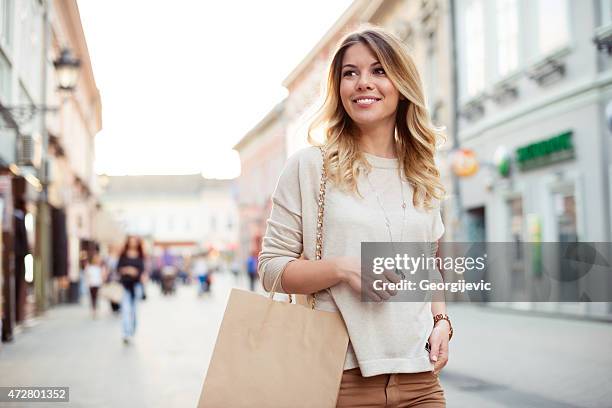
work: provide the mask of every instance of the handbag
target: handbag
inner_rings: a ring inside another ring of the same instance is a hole
[[[198,408],[243,407],[309,407],[316,408],[335,407],[337,400],[349,338],[343,319],[339,313],[315,310],[313,301],[310,307],[273,299],[281,278],[282,272],[276,278],[268,296],[239,289],[232,289],[218,334],[198,404]],[[318,198],[319,209],[317,223],[316,259],[321,259],[323,215],[326,175],[324,166]]]
[[[101,296],[115,303],[121,303],[123,296],[124,287],[120,283],[116,282],[110,282],[102,285],[99,291]]]

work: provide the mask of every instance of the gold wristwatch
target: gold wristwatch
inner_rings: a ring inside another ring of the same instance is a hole
[[[449,335],[449,342],[453,335],[453,329],[449,316],[446,314],[438,314],[434,316],[433,315],[434,327],[436,323],[441,320],[446,320],[448,323],[450,328]]]

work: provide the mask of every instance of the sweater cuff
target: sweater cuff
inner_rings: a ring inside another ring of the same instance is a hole
[[[282,273],[289,262],[296,260],[296,258],[287,256],[279,256],[273,258],[269,260],[265,266],[263,281],[264,289],[269,293],[272,289],[273,284],[278,275]],[[282,277],[278,285],[276,293],[287,293],[282,286]]]

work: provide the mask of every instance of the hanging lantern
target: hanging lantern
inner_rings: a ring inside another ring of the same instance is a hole
[[[459,177],[468,177],[474,175],[478,171],[479,167],[478,161],[475,153],[471,149],[465,148],[461,148],[454,151],[451,156],[451,167],[454,174]]]
[[[59,58],[53,62],[55,68],[58,76],[59,89],[65,91],[70,91],[74,90],[78,79],[79,69],[81,64],[80,60],[74,57],[73,56],[69,48],[63,48]]]

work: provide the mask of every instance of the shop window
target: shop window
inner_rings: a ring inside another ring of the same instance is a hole
[[[510,220],[510,242],[511,247],[509,251],[511,270],[511,274],[510,278],[511,288],[514,293],[520,293],[526,288],[525,262],[524,243],[525,231],[524,227],[525,223],[523,207],[523,201],[522,197],[517,197],[511,199],[507,202]]]
[[[553,197],[555,209],[555,215],[558,238],[558,242],[565,243],[578,242],[577,219],[576,202],[574,193],[560,192],[554,192]],[[560,295],[562,299],[577,298],[579,289],[577,283],[574,281],[575,277],[575,273],[569,262],[560,262],[559,273],[559,285]],[[560,258],[563,255],[559,254]]]
[[[558,192],[553,194],[553,198],[555,207],[555,213],[558,235],[558,242],[578,242],[576,207],[576,203],[575,196],[572,194]]]
[[[468,242],[486,242],[485,211],[485,207],[476,207],[478,208],[469,209],[466,214],[466,222],[467,236]]]

